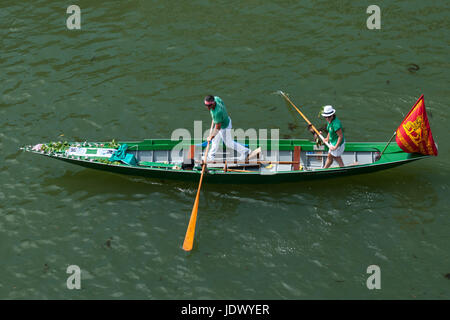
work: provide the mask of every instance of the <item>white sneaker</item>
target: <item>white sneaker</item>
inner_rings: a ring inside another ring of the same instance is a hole
[[[245,162],[248,157],[250,153],[250,149],[248,149],[243,155],[242,153],[238,159],[238,161]]]
[[[260,147],[256,149],[251,152],[246,159],[247,160],[254,159],[252,158],[257,158],[257,157],[261,152],[262,148],[261,150],[261,147]]]

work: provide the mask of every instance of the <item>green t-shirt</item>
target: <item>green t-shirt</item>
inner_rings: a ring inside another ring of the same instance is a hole
[[[327,124],[327,131],[329,132],[330,138],[330,143],[334,146],[336,145],[339,137],[336,132],[340,129],[341,129],[343,138],[341,144],[342,145],[345,141],[344,133],[343,132],[341,123],[337,117],[335,117],[332,122]]]
[[[220,97],[216,96],[214,96],[214,97],[216,104],[215,108],[210,110],[211,115],[213,120],[215,124],[221,123],[221,128],[224,129],[228,127],[229,125],[230,120],[224,103]]]

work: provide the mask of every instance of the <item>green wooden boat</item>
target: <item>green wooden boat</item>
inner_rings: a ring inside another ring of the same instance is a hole
[[[349,175],[368,173],[391,168],[417,160],[428,157],[422,154],[410,153],[405,153],[394,143],[389,145],[381,156],[387,142],[346,142],[345,152],[342,156],[345,167],[339,168],[335,162],[331,168],[322,169],[327,157],[327,146],[317,146],[315,142],[299,139],[284,139],[276,141],[269,140],[263,141],[258,141],[257,146],[263,148],[260,156],[245,162],[236,161],[235,155],[231,154],[227,155],[225,146],[222,154],[218,154],[214,163],[207,163],[207,169],[204,178],[208,183],[259,184],[293,182],[315,179],[331,178]],[[198,182],[201,174],[201,164],[206,143],[202,141],[175,141],[164,139],[148,139],[138,142],[127,141],[119,142],[66,142],[50,143],[26,146],[21,149],[29,152],[89,168],[107,171],[115,173],[161,179],[167,179]],[[126,147],[122,148],[124,159],[119,161],[110,161],[112,154],[117,153],[118,147]]]

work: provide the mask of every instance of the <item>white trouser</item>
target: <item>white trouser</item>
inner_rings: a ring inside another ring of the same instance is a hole
[[[250,151],[249,149],[233,140],[231,133],[232,123],[231,118],[229,118],[229,124],[227,128],[221,128],[214,138],[212,139],[210,149],[207,157],[207,161],[214,161],[216,152],[223,141],[228,149],[232,149],[237,151],[240,155],[239,159],[244,161],[246,156]]]

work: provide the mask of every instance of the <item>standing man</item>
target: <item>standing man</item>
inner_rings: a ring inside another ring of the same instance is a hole
[[[337,161],[340,167],[345,167],[341,156],[345,149],[345,140],[341,123],[335,114],[336,110],[330,105],[324,107],[322,115],[326,120],[328,122],[327,127],[328,134],[325,141],[330,143],[331,145],[324,168],[329,168],[335,159]]]
[[[204,102],[210,113],[214,122],[213,130],[211,134],[207,139],[207,141],[212,143],[209,153],[207,157],[207,161],[214,161],[216,152],[223,140],[226,146],[226,147],[237,151],[240,155],[238,159],[240,161],[245,161],[251,150],[234,141],[231,133],[232,123],[231,119],[228,115],[225,105],[221,98],[217,96],[209,95],[205,97]]]

